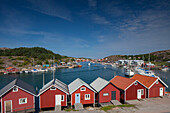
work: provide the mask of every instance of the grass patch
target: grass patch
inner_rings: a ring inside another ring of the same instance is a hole
[[[110,105],[108,106],[102,107],[101,110],[107,111],[118,106],[113,105]]]
[[[129,104],[124,104],[120,105],[116,106],[117,105],[112,105],[106,106],[101,108],[101,110],[107,111],[113,109],[111,108],[120,107],[135,107],[135,105]]]
[[[118,105],[118,107],[135,107],[135,105],[131,104],[121,104],[123,105]]]
[[[67,109],[63,109],[67,112],[74,111],[78,111],[74,109],[65,108]]]

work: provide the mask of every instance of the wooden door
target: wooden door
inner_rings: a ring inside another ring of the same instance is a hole
[[[137,99],[141,99],[141,89],[138,89],[137,92]]]
[[[160,96],[163,96],[163,88],[160,88]]]
[[[55,105],[61,105],[61,95],[55,95]]]
[[[116,100],[116,91],[112,91],[111,93],[112,95],[111,96],[111,100]]]
[[[75,94],[75,103],[80,103],[80,93],[76,93],[78,94]]]
[[[5,107],[5,113],[13,112],[12,111],[12,100],[7,100],[9,101],[4,101],[5,105],[4,103]]]

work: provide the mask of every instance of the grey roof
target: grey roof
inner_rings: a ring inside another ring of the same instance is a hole
[[[84,85],[88,88],[94,92],[95,92],[97,91],[93,90],[93,88],[88,85],[88,84],[81,80],[82,79],[77,78],[77,79],[73,81],[73,82],[68,85],[69,90],[70,94],[71,94],[79,88]]]
[[[7,85],[3,88],[0,90],[0,96],[2,96],[8,91],[15,86],[17,86],[23,90],[33,95],[36,95],[36,91],[34,90],[33,86],[30,85],[21,80],[17,79],[14,80]]]
[[[40,89],[39,95],[40,95],[52,86],[54,86],[59,89],[68,94],[69,94],[68,87],[66,84],[57,79],[54,79],[52,80],[42,87],[42,89]]]
[[[90,84],[94,89],[98,92],[103,89],[103,88],[109,84],[109,82],[99,77],[97,79]]]

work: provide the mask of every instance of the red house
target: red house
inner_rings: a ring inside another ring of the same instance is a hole
[[[96,90],[97,94],[96,95],[96,101],[99,103],[106,103],[111,101],[112,100],[116,100],[120,101],[120,92],[118,88],[117,88],[108,81],[105,80],[99,77],[89,85],[92,86],[92,88]]]
[[[67,85],[62,82],[61,81],[57,79],[54,79],[50,81],[50,82],[43,86],[38,95],[40,97],[39,100],[40,98],[40,103],[39,103],[40,108],[50,108],[54,107],[58,105],[65,106],[67,106],[67,95],[69,94]]]
[[[136,74],[130,79],[137,80],[142,83],[142,84],[146,86],[147,89],[146,94],[147,98],[154,97],[164,96],[165,94],[165,88],[168,87],[158,76],[158,78],[154,77],[147,76],[143,75]]]
[[[18,79],[13,80],[11,83],[10,83],[0,90],[0,94],[1,102],[0,100],[1,106],[1,113],[12,112],[22,111],[31,112],[35,111],[35,97],[36,93],[33,87],[30,85]]]
[[[88,85],[88,84],[81,80],[82,79],[77,78],[77,79],[73,81],[73,82],[68,85],[69,90],[71,97],[71,105],[74,105],[75,103],[90,104],[94,104],[95,102],[95,90]]]
[[[15,73],[19,71],[17,68],[12,67],[8,67],[7,69],[6,67],[6,71],[10,73]]]
[[[146,98],[146,88],[143,84],[136,80],[131,79],[119,76],[115,76],[110,82],[118,88],[120,89],[120,97],[121,101],[126,102],[124,101],[130,100],[141,99]]]

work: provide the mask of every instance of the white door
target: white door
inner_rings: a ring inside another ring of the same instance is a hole
[[[139,88],[137,91],[137,99],[141,99],[141,90]]]
[[[61,105],[61,95],[55,95],[55,105]]]
[[[160,96],[163,96],[163,88],[160,88]]]

